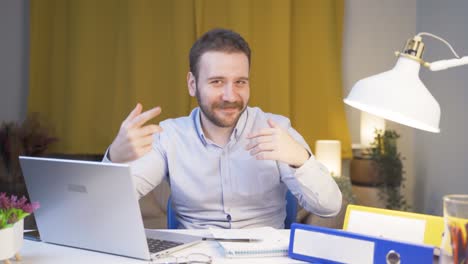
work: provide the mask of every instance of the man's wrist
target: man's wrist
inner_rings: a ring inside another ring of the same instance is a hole
[[[299,168],[303,165],[304,165],[307,160],[311,157],[311,153],[305,148],[303,148],[304,152],[303,151],[304,155],[300,155],[302,156],[301,161],[300,161],[295,164],[292,164],[289,166],[296,169]]]

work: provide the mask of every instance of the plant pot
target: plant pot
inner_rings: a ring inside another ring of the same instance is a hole
[[[377,166],[376,162],[370,159],[364,158],[352,158],[350,165],[350,177],[352,184],[361,186],[372,187],[378,186],[384,183],[378,172]]]
[[[361,186],[374,187],[383,185],[394,188],[399,188],[401,184],[402,178],[401,174],[391,177],[385,182],[383,177],[379,174],[378,169],[378,165],[374,160],[365,158],[352,158],[350,165],[350,177],[352,184]]]
[[[24,224],[23,220],[20,220],[11,227],[10,228],[0,229],[0,261],[2,260],[9,264],[8,260],[14,256],[16,257],[16,260],[21,260],[18,253],[23,244],[23,234]]]

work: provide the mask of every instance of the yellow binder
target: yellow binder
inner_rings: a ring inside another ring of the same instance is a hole
[[[418,242],[437,247],[439,247],[441,242],[444,229],[444,225],[443,218],[439,216],[428,215],[408,212],[353,205],[348,205],[343,226],[343,230],[382,237],[390,239],[400,240],[412,242]]]

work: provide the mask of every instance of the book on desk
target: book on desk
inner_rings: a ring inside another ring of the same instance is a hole
[[[226,258],[267,257],[284,256],[288,256],[289,238],[289,234],[282,232],[271,227],[262,227],[260,228],[256,228],[239,230],[219,229],[210,229],[214,239],[247,239],[251,242],[228,242],[218,241],[223,249]]]

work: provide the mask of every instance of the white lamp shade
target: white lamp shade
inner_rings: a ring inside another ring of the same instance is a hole
[[[362,111],[361,113],[360,126],[360,135],[361,147],[365,148],[369,148],[375,137],[375,131],[378,130],[385,130],[385,120],[382,118]]]
[[[356,83],[349,94],[344,100],[345,103],[358,109],[392,121],[423,130],[436,133],[440,132],[439,126],[440,116],[440,107],[438,103],[419,78],[419,73],[420,65],[417,61],[403,57],[399,57],[395,67],[389,71],[378,74],[361,80]]]
[[[341,176],[341,145],[340,141],[336,140],[317,140],[315,147],[315,155],[316,159],[324,165],[330,172],[334,176]]]

